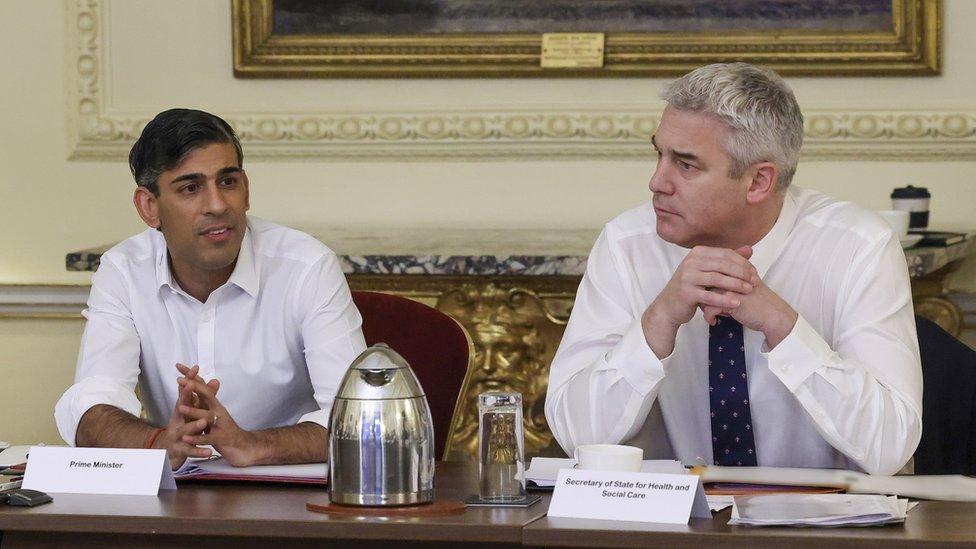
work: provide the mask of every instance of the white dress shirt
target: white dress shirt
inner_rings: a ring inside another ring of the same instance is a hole
[[[117,245],[102,255],[99,270],[93,275],[75,381],[56,404],[55,419],[62,437],[73,446],[80,417],[95,404],[108,404],[139,416],[141,405],[134,392],[137,382],[148,419],[153,425],[165,425],[172,415],[178,394],[176,363],[199,366],[202,379],[220,379],[219,399],[240,426],[247,430],[286,426],[309,421],[328,427],[328,413],[342,377],[352,360],[365,348],[360,318],[334,252],[307,234],[250,216],[232,277],[202,303],[182,290],[171,274],[165,240],[160,232],[150,229]]]
[[[780,215],[772,230],[755,246],[751,261],[766,284],[795,309],[799,316],[791,333],[770,352],[762,333],[743,329],[752,422],[759,465],[858,469],[874,474],[895,474],[911,457],[921,436],[922,379],[907,264],[898,239],[878,215],[811,190],[788,189]],[[552,364],[545,413],[555,438],[571,456],[575,446],[592,443],[623,443],[645,448],[645,458],[673,458],[688,464],[712,464],[708,361],[709,327],[700,311],[678,331],[673,353],[660,361],[647,345],[641,325],[641,314],[661,291],[690,250],[665,242],[656,234],[654,209],[648,203],[622,214],[607,224],[591,252],[566,332]]]

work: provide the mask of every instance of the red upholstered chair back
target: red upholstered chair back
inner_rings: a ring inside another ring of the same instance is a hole
[[[430,407],[434,430],[435,455],[447,458],[444,451],[459,394],[468,368],[472,346],[470,338],[462,326],[447,314],[417,301],[395,295],[365,291],[352,291],[352,298],[363,319],[362,327],[366,344],[386,343],[411,365],[423,388]]]

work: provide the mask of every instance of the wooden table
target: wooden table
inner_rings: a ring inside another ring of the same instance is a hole
[[[699,549],[710,547],[769,547],[831,549],[844,547],[885,548],[936,546],[976,547],[976,503],[923,502],[910,512],[905,524],[857,528],[788,528],[729,526],[730,508],[715,514],[712,519],[692,519],[687,526],[557,518],[545,517],[526,526],[523,531],[523,544],[533,546],[588,547],[658,547],[678,548],[685,547]]]
[[[304,507],[310,499],[324,497],[323,487],[242,484],[182,483],[178,491],[163,491],[159,497],[56,494],[53,503],[29,509],[0,506],[0,529],[3,533],[2,547],[200,547],[204,549],[219,547],[278,549],[285,547],[354,547],[358,549],[377,546],[418,547],[488,546],[495,547],[520,546],[522,527],[543,516],[548,508],[547,500],[526,509],[496,508],[468,508],[463,515],[425,518],[339,517],[310,512]],[[437,498],[461,499],[477,491],[477,465],[465,463],[437,463]]]
[[[976,504],[924,502],[910,512],[906,524],[880,527],[825,529],[755,528],[728,526],[729,510],[719,513],[712,519],[692,519],[688,526],[551,518],[545,517],[550,498],[547,493],[541,502],[527,509],[469,508],[463,515],[423,518],[341,517],[308,512],[304,504],[325,494],[321,487],[242,484],[182,484],[178,492],[164,492],[158,497],[136,496],[95,496],[58,494],[53,503],[30,509],[0,506],[1,547],[222,547],[276,549],[288,547],[352,547],[359,549],[384,546],[407,547],[514,547],[518,546],[585,547],[729,547],[750,546],[802,548],[865,547],[976,546]],[[437,497],[459,499],[476,490],[477,467],[466,463],[438,463]]]

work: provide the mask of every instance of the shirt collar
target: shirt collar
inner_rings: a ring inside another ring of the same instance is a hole
[[[156,229],[149,229],[152,233],[152,238],[156,243],[155,271],[158,289],[168,286],[170,290],[175,291],[180,289],[173,279],[171,271],[168,262],[168,251],[165,239],[160,231]]]
[[[770,267],[780,255],[788,237],[794,227],[797,216],[797,205],[792,186],[784,192],[784,198],[780,213],[772,229],[758,242],[752,246],[753,254],[749,261],[755,266],[760,277],[764,277]]]
[[[259,279],[253,253],[253,242],[250,228],[246,226],[235,268],[227,283],[236,285],[252,297],[256,297],[260,286]],[[161,233],[152,236],[159,239],[160,243],[157,249],[156,258],[156,275],[158,288],[168,287],[175,291],[181,291],[181,289],[172,277],[172,273],[168,261],[168,255],[165,240]]]
[[[235,268],[230,277],[228,283],[236,285],[252,297],[256,297],[259,289],[259,278],[254,259],[253,248],[253,242],[250,228],[246,226],[245,231],[237,261]]]

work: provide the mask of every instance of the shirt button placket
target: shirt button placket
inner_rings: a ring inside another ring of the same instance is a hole
[[[215,314],[215,305],[212,301],[208,300],[201,310],[199,319],[197,335],[197,353],[200,369],[200,375],[206,380],[215,377],[214,362]]]

